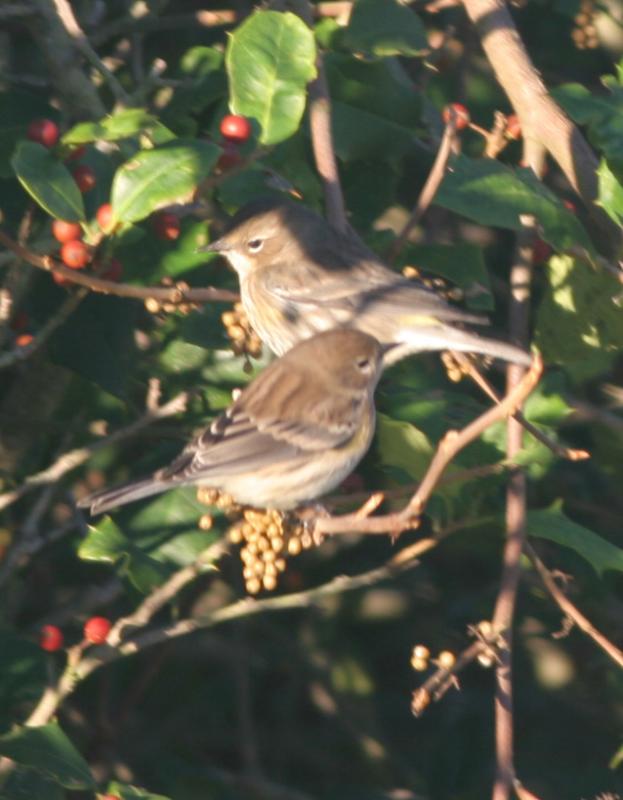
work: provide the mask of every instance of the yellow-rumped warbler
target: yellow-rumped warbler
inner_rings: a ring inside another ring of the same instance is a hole
[[[299,204],[287,200],[263,198],[243,206],[233,218],[227,233],[201,250],[223,254],[237,272],[240,280],[242,302],[252,327],[274,353],[281,355],[299,341],[321,331],[345,325],[357,328],[377,338],[381,343],[398,345],[387,352],[385,363],[392,363],[413,352],[445,349],[478,353],[527,365],[531,362],[529,354],[513,345],[484,337],[463,328],[466,323],[486,324],[486,319],[450,305],[436,293],[390,269],[353,233],[341,233],[329,225],[321,216]]]
[[[302,342],[267,367],[241,393],[232,406],[188,444],[171,464],[142,480],[97,492],[81,500],[79,506],[90,508],[94,514],[183,485],[193,484],[218,489],[230,495],[239,503],[264,508],[289,509],[323,495],[339,484],[353,469],[368,449],[375,428],[374,392],[381,372],[384,348],[372,337],[353,329],[337,329],[320,334]]]

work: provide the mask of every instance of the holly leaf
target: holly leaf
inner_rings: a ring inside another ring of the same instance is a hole
[[[82,221],[86,218],[82,196],[74,179],[69,171],[48,149],[37,143],[28,141],[20,141],[11,161],[15,174],[26,191],[45,211],[55,218],[71,221]]]
[[[31,768],[52,779],[66,788],[71,790],[94,789],[94,784],[87,764],[57,723],[51,723],[40,727],[21,727],[10,733],[0,737],[0,754],[11,759],[24,766]]]
[[[226,55],[226,66],[229,82],[231,110],[235,113],[256,120],[260,128],[259,142],[268,145],[275,144],[291,136],[298,128],[305,108],[307,84],[316,76],[316,48],[313,33],[299,17],[289,12],[257,11],[237,28],[230,38]]]

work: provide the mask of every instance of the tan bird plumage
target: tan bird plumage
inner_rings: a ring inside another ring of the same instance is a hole
[[[236,401],[207,428],[194,438],[171,464],[142,480],[98,492],[79,502],[94,514],[179,486],[192,484],[218,489],[229,494],[239,503],[263,508],[288,509],[321,496],[339,484],[352,470],[368,449],[374,431],[375,415],[373,396],[381,372],[383,350],[375,339],[356,330],[333,330],[306,340],[272,363],[244,389]]]
[[[487,323],[485,319],[449,304],[433,291],[391,270],[354,233],[344,234],[331,227],[321,216],[299,204],[287,200],[264,198],[245,205],[234,217],[226,234],[203,250],[224,254],[239,275],[243,306],[254,329],[274,353],[282,354],[296,343],[318,332],[338,326],[351,326],[370,334],[384,344],[400,345],[387,352],[386,363],[392,363],[414,352],[451,349],[479,353],[523,364],[530,364],[530,355],[515,346],[476,334],[464,326]]]

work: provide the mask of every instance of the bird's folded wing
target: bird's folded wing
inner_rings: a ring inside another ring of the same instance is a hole
[[[277,305],[288,304],[299,307],[305,313],[330,308],[336,311],[340,310],[351,315],[369,312],[373,308],[381,313],[395,314],[399,309],[424,317],[428,315],[433,319],[448,322],[453,321],[476,324],[488,324],[485,317],[467,312],[459,307],[451,305],[436,293],[416,281],[404,278],[383,268],[381,272],[373,269],[329,270],[323,270],[321,276],[317,270],[307,276],[286,266],[272,265],[270,270],[261,276],[262,288],[275,297]]]
[[[290,462],[294,464],[300,459],[309,458],[310,451],[326,450],[344,443],[352,436],[352,425],[327,427],[308,422],[263,420],[259,422],[239,413],[233,415],[223,414],[207,429],[191,442],[171,465],[157,473],[158,479],[169,480],[195,481],[212,476],[224,477],[253,471],[267,466]]]

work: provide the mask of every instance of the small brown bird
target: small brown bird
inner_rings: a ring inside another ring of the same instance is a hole
[[[192,484],[218,489],[230,495],[239,503],[263,508],[289,509],[323,495],[338,485],[353,469],[369,448],[375,425],[374,392],[381,373],[384,348],[371,336],[352,329],[338,329],[319,334],[300,343],[267,367],[242,392],[233,405],[187,445],[180,455],[168,466],[141,480],[97,492],[81,500],[79,506],[90,507],[92,515],[180,486]]]
[[[356,235],[339,232],[316,213],[291,201],[263,197],[246,205],[234,216],[227,232],[202,250],[223,254],[239,275],[242,303],[252,326],[273,352],[283,354],[296,343],[318,332],[341,326],[355,327],[377,338],[381,343],[399,345],[386,352],[385,363],[392,363],[414,352],[446,349],[479,353],[526,365],[530,363],[529,354],[513,345],[481,336],[464,328],[465,324],[486,324],[486,320],[451,305],[433,291],[389,269]]]

